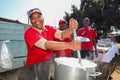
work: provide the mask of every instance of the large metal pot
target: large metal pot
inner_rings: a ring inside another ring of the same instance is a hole
[[[90,61],[83,59],[81,61],[81,65],[79,62],[78,58],[73,58],[62,57],[58,58],[55,58],[56,65],[55,70],[55,80],[87,80],[88,78],[89,71],[88,73],[87,70],[95,68],[97,65],[94,63]]]

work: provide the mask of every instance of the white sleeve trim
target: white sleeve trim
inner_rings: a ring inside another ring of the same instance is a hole
[[[38,40],[35,44],[35,46],[36,46],[42,49],[47,50],[45,46],[45,42],[48,41],[44,38],[42,38]]]
[[[55,34],[55,38],[57,38],[61,40],[64,40],[61,38],[61,34],[62,32],[63,31],[57,30]]]

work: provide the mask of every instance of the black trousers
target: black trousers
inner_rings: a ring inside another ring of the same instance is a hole
[[[85,50],[81,50],[80,52],[81,56],[81,58],[86,59],[84,58],[91,60],[93,60],[94,56],[94,51]]]

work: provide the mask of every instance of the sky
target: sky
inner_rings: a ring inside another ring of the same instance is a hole
[[[26,24],[28,23],[27,12],[29,9],[36,8],[40,8],[40,9],[42,12],[43,16],[45,19],[45,24],[56,26],[57,26],[59,20],[64,18],[62,17],[65,16],[65,11],[71,13],[71,5],[74,5],[78,7],[78,10],[80,5],[80,0],[0,0],[0,17],[1,17],[14,20],[18,20],[23,23],[27,23]]]

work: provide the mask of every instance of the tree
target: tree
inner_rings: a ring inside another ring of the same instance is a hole
[[[98,32],[102,30],[104,34],[105,33],[106,34],[110,32],[110,30],[111,32],[110,27],[113,26],[119,29],[120,29],[120,19],[119,21],[120,17],[120,0],[81,0],[80,9],[79,9],[73,5],[72,6],[72,12],[71,14],[66,12],[65,11],[66,15],[66,16],[63,17],[66,19],[67,19],[67,21],[72,17],[78,20],[79,24],[80,27],[79,28],[82,26],[82,21],[84,17],[89,17],[91,21],[91,25],[93,25],[93,26]]]
[[[80,24],[79,20],[80,20],[81,13],[79,9],[74,5],[70,6],[72,7],[72,13],[69,13],[65,12],[66,17],[65,15],[64,18],[67,22],[69,22],[70,17],[71,18],[75,18]]]

